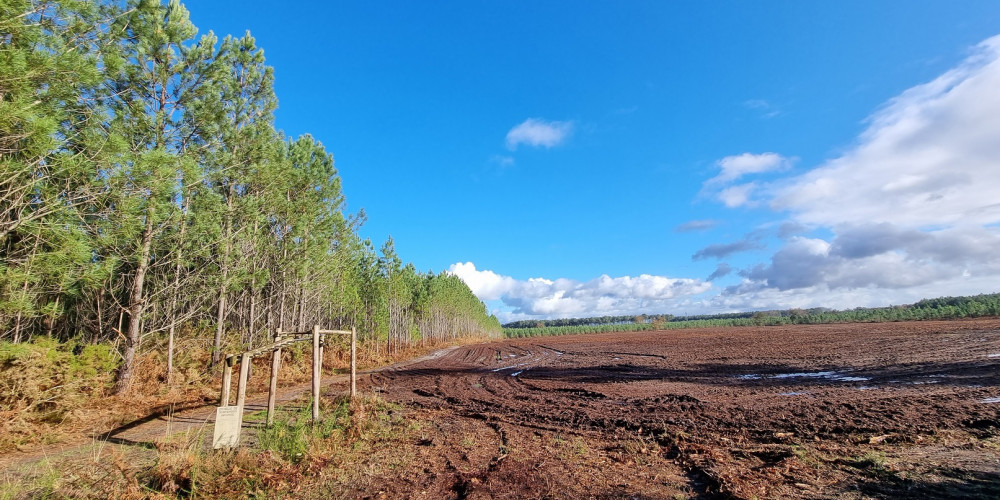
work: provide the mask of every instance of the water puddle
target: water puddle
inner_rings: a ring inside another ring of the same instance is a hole
[[[989,398],[986,398],[982,400],[981,399],[981,403],[988,404],[1000,403],[1000,397],[993,397]]]
[[[811,377],[820,378],[830,378],[834,376],[837,372],[829,371],[823,372],[800,372],[779,374],[770,376],[770,378],[780,379],[791,378]]]
[[[781,396],[798,396],[807,395],[810,393],[808,392],[786,392],[784,393],[780,393]]]
[[[889,383],[900,383],[906,385],[926,385],[937,384],[941,383],[941,380],[926,380],[908,381],[904,381],[894,380]]]
[[[493,372],[498,372],[510,369],[512,369],[516,368],[530,364],[530,360],[526,362],[510,366],[502,367],[490,370]]]
[[[819,378],[837,382],[860,382],[872,380],[870,377],[849,376],[835,371],[824,371],[820,372],[798,372],[770,375],[750,374],[740,375],[735,378],[742,380],[780,379],[801,378]]]
[[[986,356],[989,358],[1000,358],[1000,353],[991,353]]]
[[[522,373],[523,373],[524,370],[520,370],[512,373],[511,374],[512,377],[516,377]]]

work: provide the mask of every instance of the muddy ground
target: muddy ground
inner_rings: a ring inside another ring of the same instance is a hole
[[[367,382],[386,399],[401,403],[415,423],[414,441],[396,451],[402,457],[365,484],[329,485],[332,496],[394,498],[677,498],[719,497],[758,498],[868,498],[873,497],[1000,498],[1000,318],[965,321],[706,329],[519,339],[458,348],[420,363],[371,375]]]

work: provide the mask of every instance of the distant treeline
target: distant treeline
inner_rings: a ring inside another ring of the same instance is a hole
[[[524,320],[512,322],[504,324],[504,328],[513,328],[511,329],[575,326],[621,325],[640,323],[651,323],[657,321],[669,321],[675,316],[667,314],[659,314],[655,315],[638,315],[607,316],[584,318],[570,318],[547,320]]]
[[[505,337],[513,338],[590,333],[626,332],[706,327],[765,326],[796,324],[819,324],[865,322],[910,321],[992,316],[1000,316],[1000,293],[957,297],[946,297],[922,300],[913,304],[874,308],[858,308],[841,311],[823,308],[777,310],[676,317],[667,314],[628,316],[609,316],[590,318],[530,321],[519,321],[504,325]]]

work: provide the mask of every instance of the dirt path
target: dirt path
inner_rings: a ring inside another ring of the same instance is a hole
[[[50,459],[65,459],[94,453],[95,449],[100,448],[102,453],[109,446],[154,448],[157,441],[173,435],[192,432],[202,432],[210,437],[215,422],[216,404],[198,404],[169,408],[102,433],[99,438],[79,439],[69,442],[24,452],[16,452],[0,456],[0,470],[10,471],[27,467],[41,460]],[[438,350],[424,356],[369,370],[358,372],[358,381],[363,384],[366,378],[386,370],[400,370],[417,363],[430,361],[454,351],[458,346]],[[349,375],[327,375],[322,380],[321,397],[345,395],[349,392]],[[279,389],[277,399],[278,406],[309,394],[311,390],[311,381]],[[250,395],[245,405],[245,414],[266,410],[267,393]],[[244,419],[243,428],[248,429],[259,425]]]

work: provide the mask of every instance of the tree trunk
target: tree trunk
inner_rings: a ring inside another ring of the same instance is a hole
[[[306,331],[305,322],[305,294],[304,281],[300,286],[299,294],[298,307],[298,319],[299,331]]]
[[[128,390],[133,374],[135,357],[141,340],[140,333],[140,320],[145,305],[143,297],[143,289],[145,277],[149,264],[153,232],[154,206],[148,202],[145,227],[142,236],[140,257],[130,295],[128,312],[130,317],[128,331],[125,337],[122,367],[118,371],[114,394],[121,394]]]
[[[212,355],[211,366],[215,366],[222,361],[222,337],[224,328],[225,312],[227,299],[228,279],[228,271],[232,226],[232,197],[234,194],[231,186],[227,198],[227,211],[224,222],[223,239],[223,250],[221,270],[221,281],[219,289],[219,298],[216,329],[213,344],[213,351]]]
[[[224,319],[226,304],[226,285],[227,273],[224,268],[221,275],[222,283],[219,290],[219,299],[217,313],[217,321],[213,344],[212,367],[222,361],[222,337],[224,326]]]
[[[281,279],[281,290],[279,300],[278,327],[280,330],[285,331],[285,316],[287,284],[287,273],[284,266],[282,266]],[[282,252],[282,262],[287,264],[287,248],[284,248]]]
[[[176,306],[178,300],[180,277],[186,229],[185,216],[188,205],[188,199],[186,196],[181,209],[181,223],[176,261],[172,295],[168,312],[170,324],[168,332],[167,362],[166,381],[167,385],[171,385],[173,379],[174,365],[173,367],[175,341],[176,313]]]

